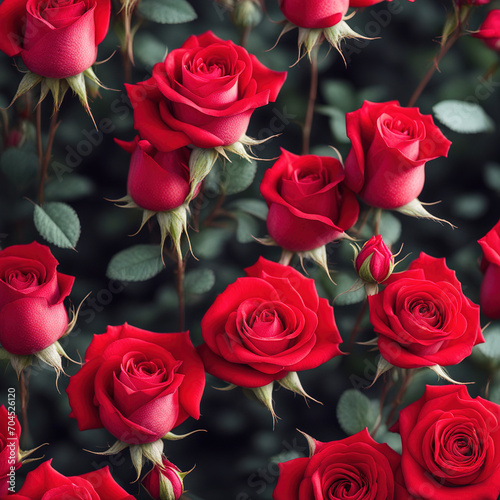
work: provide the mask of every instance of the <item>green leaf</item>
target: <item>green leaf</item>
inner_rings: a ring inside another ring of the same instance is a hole
[[[222,184],[227,195],[237,194],[247,189],[252,183],[255,177],[257,170],[257,164],[236,156],[231,157],[231,162],[226,163],[221,175]]]
[[[262,200],[249,198],[242,198],[231,203],[227,206],[228,210],[238,210],[244,212],[262,220],[267,220],[268,208],[266,202]]]
[[[22,186],[35,179],[37,176],[39,162],[37,154],[29,150],[14,148],[9,148],[0,156],[0,169],[9,179],[14,184],[18,186]]]
[[[346,113],[338,109],[333,107],[327,106],[317,106],[315,110],[320,113],[330,117],[330,129],[335,139],[340,142],[347,143],[349,142],[346,132]]]
[[[350,305],[358,303],[364,300],[366,293],[362,284],[357,284],[357,280],[352,278],[351,276],[345,273],[339,273],[332,276],[337,285],[335,288],[335,305]]]
[[[375,422],[377,415],[369,399],[357,389],[347,389],[340,397],[337,406],[337,418],[341,427],[347,435],[352,435],[366,428],[370,429]]]
[[[433,108],[434,114],[439,121],[455,132],[467,134],[486,132],[491,132],[495,130],[495,125],[493,121],[486,113],[480,105],[469,102],[454,100],[445,100],[436,104]]]
[[[228,228],[213,228],[210,227],[206,228],[202,228],[199,233],[193,233],[191,236],[191,242],[194,255],[200,259],[213,259],[219,256],[222,252],[226,243],[232,236],[232,231]]]
[[[139,3],[138,10],[139,14],[150,21],[163,24],[177,24],[189,22],[194,20],[197,18],[197,14],[189,3],[185,0],[141,0]]]
[[[488,199],[481,193],[469,193],[456,197],[453,201],[452,208],[454,215],[461,217],[468,220],[473,220],[482,217],[488,211]]]
[[[476,347],[483,355],[492,360],[496,361],[500,361],[500,327],[495,325],[489,327],[484,331],[483,335],[485,339],[485,343],[480,344]]]
[[[161,251],[159,245],[135,245],[114,255],[108,265],[106,276],[111,279],[115,279],[123,281],[145,281],[159,274],[164,268],[161,256]]]
[[[243,243],[247,243],[255,241],[253,237],[258,235],[259,225],[255,218],[248,214],[243,212],[237,212],[237,225],[236,238],[238,242]]]
[[[351,84],[343,81],[335,80],[323,80],[321,87],[322,93],[328,104],[345,112],[351,111],[354,106],[355,93]]]
[[[381,215],[380,223],[379,227],[379,231],[384,241],[387,245],[391,245],[397,242],[401,235],[402,227],[401,222],[393,215],[389,212],[383,211]]]
[[[41,207],[35,204],[34,215],[34,223],[36,228],[42,237],[50,243],[62,248],[74,248],[78,241],[81,231],[80,221],[77,214],[74,209],[65,203],[57,202],[47,202]]]
[[[496,191],[500,191],[500,164],[493,162],[487,162],[484,168],[484,180],[487,186],[491,189]]]
[[[204,269],[197,269],[187,272],[185,276],[184,289],[186,294],[202,294],[207,292],[211,290],[215,283],[215,276],[214,272],[210,269],[202,268]]]
[[[141,31],[134,36],[134,52],[135,58],[147,66],[152,66],[158,62],[164,60],[166,55],[167,49],[164,43],[159,40],[158,38],[147,32]]]
[[[46,184],[44,191],[46,199],[57,200],[75,200],[92,194],[94,190],[94,183],[89,179],[77,174],[73,174],[60,179],[53,179]]]

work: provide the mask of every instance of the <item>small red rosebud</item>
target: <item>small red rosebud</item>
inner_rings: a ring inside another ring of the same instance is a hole
[[[181,472],[179,468],[165,458],[163,458],[163,470],[156,466],[145,476],[142,482],[144,487],[155,500],[178,500],[184,491],[183,483],[183,479],[186,473]]]
[[[491,49],[495,51],[500,52],[500,9],[492,9],[487,15],[484,21],[477,32],[473,34],[473,36],[480,39]]]
[[[394,256],[383,240],[381,235],[377,235],[371,237],[363,246],[361,250],[356,257],[355,262],[356,271],[362,280],[369,283],[381,283],[387,279],[392,273],[394,268]]]

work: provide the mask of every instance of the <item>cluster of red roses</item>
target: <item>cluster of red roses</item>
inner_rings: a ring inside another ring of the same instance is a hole
[[[150,458],[157,468],[142,480],[155,499],[168,479],[170,498],[178,499],[183,491],[181,472],[163,456],[163,440],[188,417],[199,418],[206,371],[233,385],[253,389],[279,383],[292,390],[300,388],[296,372],[314,368],[339,355],[341,340],[331,305],[318,295],[314,282],[290,266],[261,258],[214,300],[201,322],[204,344],[194,347],[187,332],[157,334],[127,325],[109,326],[105,334],[95,335],[87,349],[83,367],[71,379],[67,390],[73,416],[82,430],[105,427],[117,440],[113,452],[129,447],[139,473],[144,458]],[[245,136],[253,110],[276,100],[287,74],[268,69],[242,47],[208,32],[192,37],[153,68],[152,78],[126,88],[134,110],[135,141],[118,143],[131,154],[127,193],[137,206],[149,212],[167,213],[187,205],[199,190],[203,176],[195,177],[200,150],[241,152],[250,140]],[[311,456],[281,464],[275,500],[335,498],[377,499],[450,499],[458,493],[468,498],[495,500],[500,492],[500,406],[480,398],[472,399],[463,386],[428,387],[423,397],[401,411],[393,431],[402,435],[402,457],[385,444],[377,444],[366,431],[337,442],[321,443],[310,438]],[[337,159],[312,155],[297,156],[285,150],[264,176],[260,190],[269,208],[267,227],[271,239],[288,252],[307,253],[341,238],[358,221],[359,201],[381,209],[418,208],[426,162],[446,155],[451,145],[430,118],[414,107],[404,108],[395,101],[365,104],[346,116],[347,133],[352,145],[344,165]],[[381,356],[389,365],[407,369],[455,365],[468,356],[476,344],[483,342],[478,306],[465,297],[460,283],[444,261],[422,253],[405,271],[393,274],[394,256],[377,236],[358,253],[355,266],[362,280],[382,287],[368,297],[370,317]],[[0,36],[0,51],[19,56],[33,73],[49,78],[71,78],[95,63],[97,46],[107,33],[110,1],[47,2],[6,0],[0,5],[0,33],[18,36]],[[0,252],[0,345],[18,361],[46,351],[68,332],[68,316],[63,302],[72,289],[74,278],[57,272],[57,262],[46,246],[35,243],[8,247]],[[53,470],[48,460],[33,471],[17,494],[7,495],[9,459],[7,411],[0,409],[0,495],[21,500],[64,498],[132,499],[112,478],[107,469],[67,478]],[[340,23],[348,8],[376,3],[372,1],[280,1],[280,7],[289,21],[306,29],[324,29]],[[480,241],[484,253],[481,304],[484,314],[500,318],[500,299],[496,289],[500,266],[500,223]],[[495,15],[493,11],[478,35],[493,40],[497,34],[487,26]],[[14,468],[20,466],[17,425]],[[498,38],[490,45],[498,50]]]

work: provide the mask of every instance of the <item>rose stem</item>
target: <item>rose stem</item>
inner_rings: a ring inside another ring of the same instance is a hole
[[[449,50],[463,33],[463,27],[466,23],[470,15],[470,9],[459,23],[452,35],[444,44],[441,44],[439,52],[435,57],[433,63],[413,93],[407,105],[409,107],[414,106],[419,97],[435,72],[438,68],[440,62]]]
[[[36,107],[36,141],[37,153],[39,161],[40,172],[42,168],[43,158],[42,137],[41,128],[41,111],[42,103],[39,103]]]
[[[401,369],[402,374],[403,376],[403,380],[400,388],[392,404],[390,412],[386,421],[387,428],[389,428],[398,407],[401,403],[404,396],[409,386],[413,376],[413,369]]]
[[[347,346],[347,352],[350,353],[354,345],[355,341],[357,335],[363,318],[367,307],[368,301],[365,297],[362,307],[359,312],[357,317],[356,322],[351,332]]]
[[[308,104],[303,131],[302,156],[309,154],[310,139],[314,114],[314,108],[317,95],[318,85],[318,47],[314,47],[311,52],[311,71],[310,88]]]
[[[374,214],[374,235],[379,235],[380,225],[381,217],[382,213],[382,209],[378,208],[376,208]]]
[[[177,291],[179,306],[179,328],[181,332],[184,331],[185,325],[185,308],[184,285],[185,265],[184,261],[180,255],[177,255],[177,260],[176,281]]]
[[[22,431],[23,448],[26,449],[30,447],[29,441],[31,440],[30,435],[28,420],[28,415],[27,408],[28,410],[29,390],[29,372],[28,370],[26,377],[24,369],[20,373],[19,383],[20,391],[21,408],[22,416]]]
[[[58,112],[59,111],[55,110],[52,115],[51,120],[49,131],[49,135],[46,148],[41,163],[41,168],[39,188],[38,195],[39,205],[43,204],[44,198],[44,185],[47,174],[48,167],[51,157],[52,149],[56,131],[59,125],[58,118]]]
[[[380,397],[379,412],[375,424],[370,432],[371,438],[375,438],[376,434],[378,431],[382,423],[383,411],[384,406],[387,394],[394,384],[392,377],[387,380],[387,376],[384,376],[384,383],[382,388],[382,392]]]
[[[251,34],[252,28],[251,26],[247,26],[243,29],[240,43],[240,45],[245,48],[247,47],[248,42],[250,34]]]

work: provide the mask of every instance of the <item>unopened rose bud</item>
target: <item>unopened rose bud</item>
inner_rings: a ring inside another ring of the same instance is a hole
[[[262,12],[261,7],[259,3],[253,0],[239,0],[235,5],[232,16],[234,24],[239,27],[245,28],[249,28],[254,27],[259,24],[262,18]]]
[[[381,235],[377,235],[371,237],[364,245],[356,257],[355,262],[355,268],[360,278],[364,281],[370,283],[382,283],[392,274],[394,267],[394,256],[387,246],[384,242]]]
[[[181,472],[179,468],[164,458],[163,461],[163,470],[156,466],[143,478],[143,485],[151,496],[156,500],[178,500],[181,496],[184,490],[183,483],[183,477],[187,474]]]

